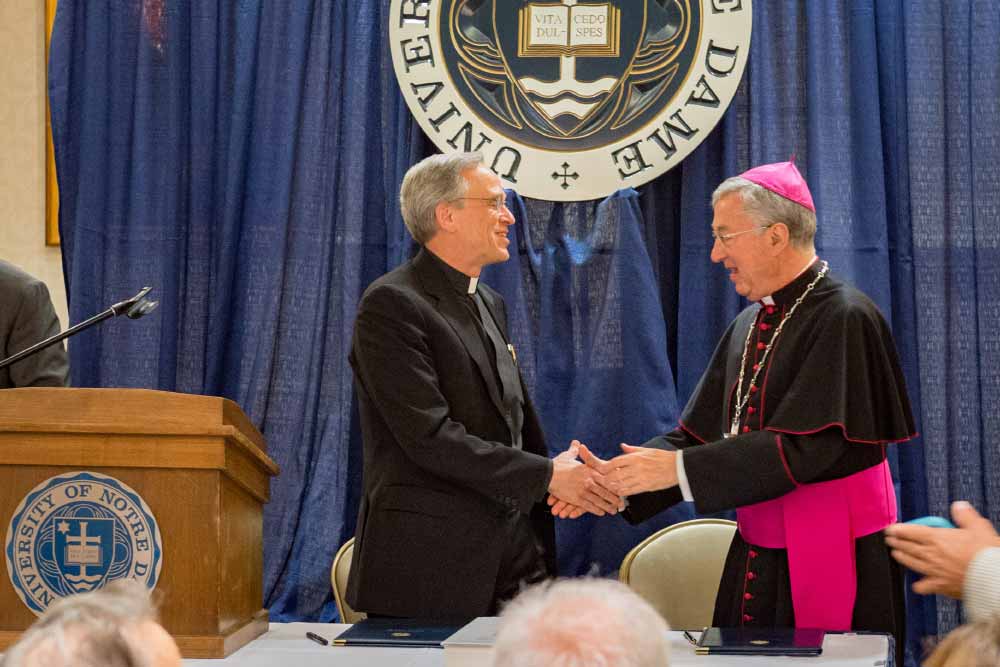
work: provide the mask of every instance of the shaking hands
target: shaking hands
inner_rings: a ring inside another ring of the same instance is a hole
[[[577,518],[587,511],[599,516],[616,513],[625,507],[624,497],[638,493],[669,488],[677,484],[676,452],[621,444],[623,454],[608,460],[599,459],[583,444],[574,439],[568,449],[554,459],[554,467],[548,500],[552,514],[561,518]]]

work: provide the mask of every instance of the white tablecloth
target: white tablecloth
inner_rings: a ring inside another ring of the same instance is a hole
[[[377,667],[383,665],[397,667],[443,667],[445,653],[440,649],[349,648],[319,645],[305,637],[307,630],[331,640],[349,626],[341,624],[296,623],[286,624],[272,623],[269,631],[224,660],[187,659],[185,665],[208,667]],[[730,665],[741,667],[760,667],[777,665],[781,667],[809,666],[814,667],[881,667],[887,663],[888,639],[883,635],[830,634],[825,638],[823,654],[819,657],[806,658],[774,657],[697,656],[680,632],[670,632],[671,648],[671,667],[724,667]]]

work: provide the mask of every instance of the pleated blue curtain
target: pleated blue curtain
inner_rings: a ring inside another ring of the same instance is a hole
[[[913,496],[924,490],[920,511],[947,516],[950,501],[967,499],[1000,526],[1000,419],[996,407],[1000,403],[1000,180],[1000,46],[994,36],[1000,28],[1000,9],[994,1],[965,3],[903,2],[905,94],[900,117],[906,128],[899,140],[899,189],[904,194],[898,234],[906,237],[906,261],[912,263],[914,310],[902,314],[911,322],[914,358],[920,396],[924,447],[918,454],[921,465],[914,465]],[[950,628],[960,621],[959,604],[943,599],[937,606],[936,618],[925,611],[922,617],[927,632]]]
[[[328,573],[335,548],[353,534],[360,474],[359,437],[352,419],[352,386],[347,354],[358,295],[370,281],[401,261],[410,246],[393,197],[405,169],[423,154],[425,145],[396,90],[385,34],[387,7],[375,2],[359,13],[346,3],[211,3],[170,1],[158,15],[145,3],[59,3],[50,66],[53,125],[62,198],[61,224],[72,321],[78,321],[148,284],[162,304],[154,316],[140,322],[116,322],[71,341],[75,386],[133,386],[226,396],[236,401],[262,430],[282,474],[272,485],[265,516],[265,601],[276,620],[334,616]]]
[[[388,2],[241,2],[210,6],[188,0],[113,3],[60,2],[50,62],[50,91],[62,205],[61,224],[72,321],[77,321],[151,283],[163,304],[153,319],[112,323],[72,341],[73,383],[82,386],[139,386],[230,396],[260,425],[283,472],[274,483],[266,519],[266,601],[276,619],[332,618],[327,575],[332,552],[352,533],[360,480],[359,447],[347,353],[357,300],[368,282],[405,259],[411,249],[394,197],[405,168],[433,150],[406,111],[395,82],[387,46]],[[620,440],[638,442],[667,427],[689,396],[726,324],[744,306],[722,271],[709,261],[710,192],[721,180],[755,164],[794,158],[809,181],[819,210],[818,253],[877,302],[893,326],[923,438],[892,451],[904,517],[946,513],[948,501],[965,497],[1000,522],[998,436],[998,258],[1000,54],[996,39],[1000,12],[993,1],[755,2],[753,42],[745,79],[723,121],[681,166],[646,186],[597,202],[564,205],[513,198],[517,260],[489,269],[485,279],[505,293],[521,362],[555,453],[577,436],[609,456]],[[607,571],[638,536],[618,518],[560,525],[564,572]],[[915,598],[910,602],[910,638],[950,629],[959,619],[955,604]],[[614,394],[630,376],[643,376],[642,392]],[[683,507],[661,521],[686,517]]]
[[[526,221],[511,228],[512,248],[517,248],[516,260],[487,267],[482,278],[500,290],[508,304],[511,333],[519,350],[518,359],[544,426],[550,451],[555,454],[567,447],[572,439],[579,439],[603,459],[618,455],[621,442],[637,444],[672,427],[678,415],[673,376],[667,353],[666,335],[653,268],[641,236],[638,196],[634,190],[623,190],[600,202],[565,204],[523,199],[514,193],[508,198],[516,220]],[[635,528],[620,519],[601,519],[589,515],[577,520],[556,522],[560,572],[567,574],[614,574],[629,549],[660,527],[693,517],[692,509],[684,503]]]

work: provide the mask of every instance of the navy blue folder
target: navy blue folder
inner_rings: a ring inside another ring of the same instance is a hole
[[[441,643],[466,624],[469,620],[386,619],[365,619],[353,625],[333,640],[333,646],[426,647],[441,648]]]
[[[825,631],[818,629],[786,628],[722,628],[714,627],[705,629],[698,641],[696,648],[696,654],[813,656],[821,654]]]

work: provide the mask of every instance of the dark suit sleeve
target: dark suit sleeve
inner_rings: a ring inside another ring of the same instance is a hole
[[[355,326],[352,362],[363,389],[370,395],[392,434],[414,465],[496,500],[513,499],[521,510],[526,512],[543,497],[551,474],[551,463],[548,458],[512,448],[503,443],[485,440],[469,433],[464,425],[452,418],[448,401],[440,389],[439,376],[449,360],[435,358],[423,312],[405,295],[387,285],[368,292],[362,302]]]
[[[15,313],[7,341],[7,355],[0,356],[9,356],[21,351],[40,341],[59,333],[60,327],[46,285],[40,281],[32,280],[20,290],[20,302],[14,305]],[[68,382],[68,363],[63,343],[58,343],[36,353],[9,367],[13,387],[50,386],[66,386]]]

